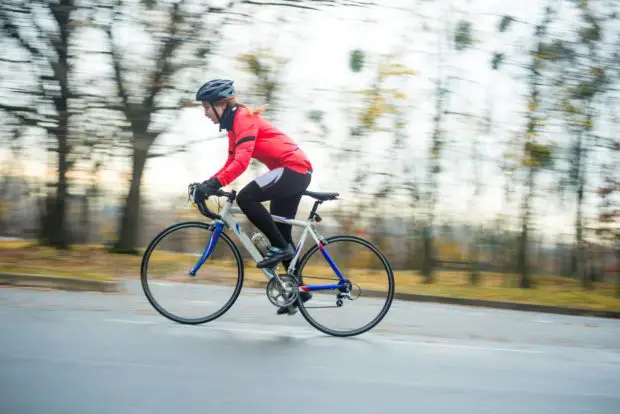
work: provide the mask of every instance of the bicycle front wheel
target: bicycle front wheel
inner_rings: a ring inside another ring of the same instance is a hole
[[[201,222],[184,222],[173,225],[159,233],[150,243],[143,256],[141,268],[141,281],[143,290],[150,303],[160,314],[173,321],[184,324],[202,324],[213,320],[221,316],[230,309],[240,294],[244,277],[242,257],[237,247],[227,234],[222,232],[222,224],[212,225]]]
[[[393,271],[385,255],[371,242],[356,236],[341,235],[325,238],[326,244],[319,248],[316,244],[306,252],[300,261],[297,276],[303,284],[313,295],[312,299],[304,303],[298,300],[300,310],[303,316],[313,327],[329,335],[341,337],[358,335],[371,329],[381,322],[390,309],[393,300],[395,287]]]

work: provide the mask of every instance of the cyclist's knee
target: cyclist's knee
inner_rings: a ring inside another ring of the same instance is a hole
[[[241,189],[238,193],[236,199],[238,205],[244,212],[247,208],[247,207],[256,202],[256,197],[255,192],[252,188],[254,183],[252,182],[246,186]]]

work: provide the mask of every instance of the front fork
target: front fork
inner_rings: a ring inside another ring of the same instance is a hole
[[[213,232],[200,258],[196,264],[188,273],[189,276],[195,277],[197,272],[210,256],[214,249],[224,228],[224,222],[218,222],[215,224],[211,225]],[[283,282],[276,272],[270,269],[263,269],[271,274],[271,276],[276,278],[282,287]]]
[[[222,222],[218,222],[213,226],[214,230],[205,249],[202,254],[198,262],[187,274],[195,278],[196,273],[212,253],[218,241],[224,225]]]

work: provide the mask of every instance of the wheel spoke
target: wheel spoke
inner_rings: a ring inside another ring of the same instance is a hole
[[[159,233],[151,242],[144,252],[141,269],[141,277],[142,287],[147,298],[156,311],[167,318],[176,322],[186,324],[199,324],[211,321],[219,317],[229,310],[239,296],[243,282],[243,270],[241,256],[237,247],[225,233],[220,233],[210,248],[209,259],[204,262],[193,277],[192,271],[206,253],[215,228],[205,223],[197,222],[186,222],[173,225]]]
[[[321,282],[309,283],[308,279],[327,280],[339,280],[336,275],[330,278],[324,275],[334,272],[329,260],[341,271],[350,287],[344,293],[335,288],[333,300],[339,303],[332,305],[312,305],[318,301],[324,301],[322,296],[325,290],[314,290],[315,296],[307,302],[299,301],[299,308],[304,318],[316,329],[333,336],[349,336],[358,335],[371,329],[382,320],[390,309],[394,293],[394,276],[389,262],[376,246],[361,238],[354,236],[334,236],[326,239],[327,243],[325,250],[329,256],[327,260],[316,246],[311,247],[304,255],[300,261],[296,275],[306,286],[326,284]],[[377,286],[384,283],[374,295],[373,299],[369,299],[368,304],[357,306],[359,298],[362,297],[362,283],[369,283],[369,286]],[[328,313],[313,313],[312,310],[345,307],[351,310],[350,315],[346,312]],[[375,297],[381,292],[385,297],[382,301]],[[346,325],[346,328],[333,328],[332,325]]]

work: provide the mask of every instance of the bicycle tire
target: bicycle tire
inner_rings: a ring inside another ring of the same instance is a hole
[[[229,246],[234,255],[237,267],[237,281],[232,296],[224,306],[211,315],[199,318],[185,318],[177,316],[169,312],[156,301],[147,283],[148,263],[149,259],[156,246],[167,236],[178,230],[186,228],[196,227],[212,231],[211,225],[203,222],[193,221],[189,221],[175,224],[163,230],[155,236],[148,246],[143,255],[141,266],[141,280],[142,288],[149,302],[159,314],[175,322],[182,324],[194,325],[203,324],[214,320],[220,317],[228,311],[233,305],[240,295],[244,280],[244,266],[242,257],[238,248],[230,237],[222,231],[219,236],[218,244],[222,239]]]
[[[381,261],[386,269],[389,285],[386,302],[377,316],[363,327],[357,329],[344,331],[337,331],[323,326],[311,317],[303,301],[298,299],[298,307],[302,315],[308,323],[316,329],[331,336],[342,337],[347,337],[359,335],[368,331],[378,325],[384,319],[391,307],[394,298],[395,284],[393,271],[387,257],[381,252],[379,248],[369,241],[361,237],[348,235],[337,235],[325,238],[326,246],[333,242],[344,241],[351,241],[362,245],[370,249]],[[310,258],[319,250],[319,246],[315,244],[305,252],[300,261],[299,267],[296,271],[296,276],[299,280],[303,280],[303,269]],[[312,303],[309,300],[308,304]]]

